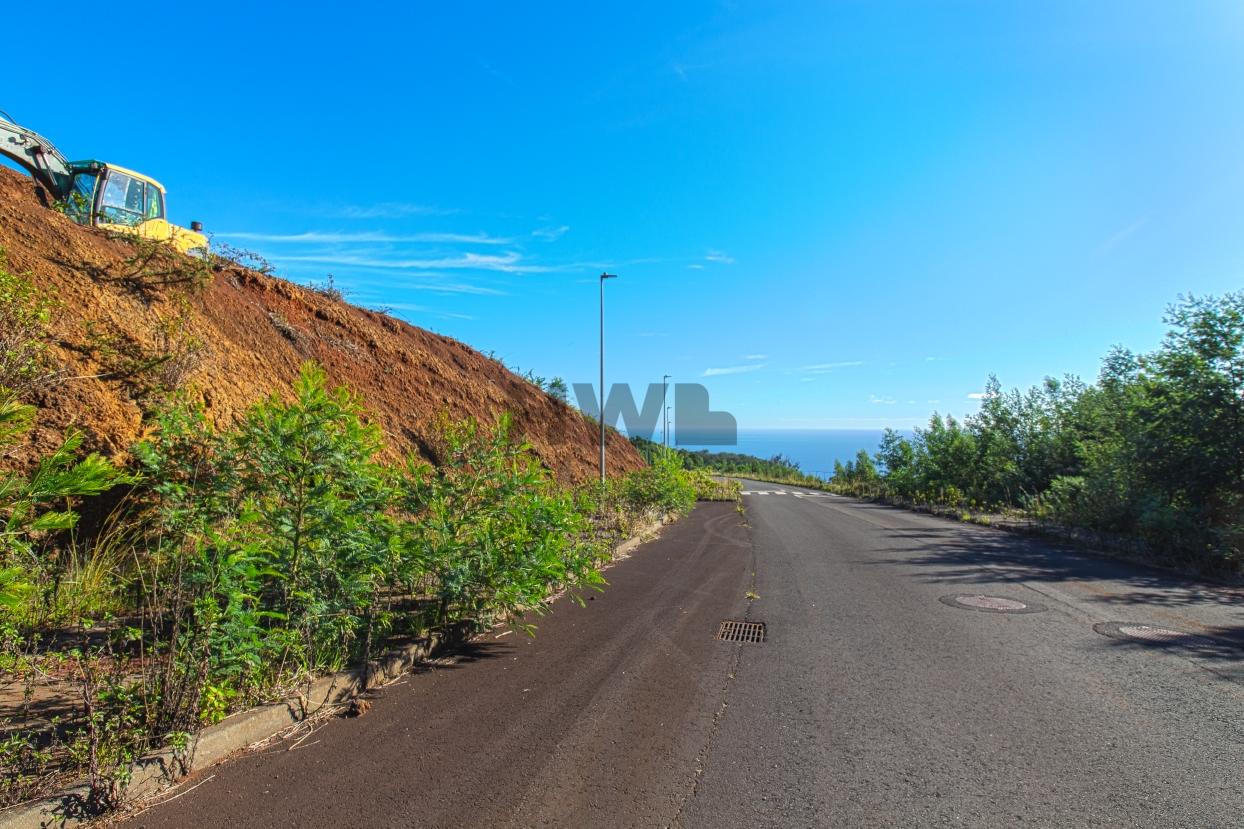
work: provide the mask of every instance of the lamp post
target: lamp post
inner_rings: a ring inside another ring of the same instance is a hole
[[[663,396],[662,400],[663,406],[663,446],[668,449],[668,407],[666,406],[668,382],[671,376],[667,374],[663,376]]]
[[[602,272],[599,278],[600,292],[600,392],[599,425],[600,481],[603,486],[606,475],[606,451],[605,412],[606,398],[604,369],[605,365],[604,307],[604,293],[605,280],[618,277],[618,276]]]

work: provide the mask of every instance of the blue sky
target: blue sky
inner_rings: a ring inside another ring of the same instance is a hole
[[[222,241],[263,253],[294,281],[320,281],[330,272],[354,303],[378,307],[502,357],[511,365],[584,383],[596,378],[597,273],[606,268],[622,277],[609,285],[610,381],[642,385],[668,375],[708,385],[715,407],[732,411],[743,428],[912,426],[935,410],[962,415],[992,371],[1007,385],[1030,385],[1046,374],[1095,374],[1099,358],[1113,342],[1148,350],[1161,338],[1163,309],[1180,294],[1238,290],[1244,261],[1244,8],[1237,3],[1077,2],[824,3],[428,4],[302,4],[296,13],[221,2],[124,7],[58,6],[58,17],[83,27],[52,55],[45,10],[21,3],[6,12],[10,76],[0,107],[53,140],[71,157],[97,157],[147,172],[166,184],[174,221],[200,220]]]

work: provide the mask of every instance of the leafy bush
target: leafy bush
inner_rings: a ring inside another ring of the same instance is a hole
[[[47,346],[45,328],[50,318],[51,303],[39,294],[28,276],[14,273],[9,268],[5,252],[0,248],[0,387],[9,389],[18,396],[24,395],[51,377],[45,366],[45,353]]]
[[[143,298],[153,298],[163,293],[165,289],[173,287],[199,291],[209,285],[214,274],[214,265],[212,259],[185,255],[162,240],[142,237],[128,232],[109,232],[109,237],[130,246],[135,252],[119,262],[108,262],[105,266],[83,261],[80,268],[98,281],[119,283]]]
[[[548,381],[545,389],[548,395],[558,402],[569,405],[569,388],[567,383],[562,377],[558,376]]]
[[[255,690],[290,666],[306,670],[340,667],[349,657],[360,631],[364,632],[397,546],[397,528],[388,511],[393,499],[392,476],[375,460],[382,446],[379,428],[363,423],[358,400],[343,389],[328,392],[323,370],[308,364],[295,384],[293,401],[273,397],[252,408],[237,429],[220,436],[205,423],[200,409],[183,405],[162,417],[157,438],[136,450],[152,482],[164,554],[158,560],[174,568],[179,595],[175,604],[185,612],[208,659],[210,681],[233,683],[237,690]]]
[[[345,300],[345,292],[337,286],[334,275],[329,273],[323,282],[312,282],[307,285],[311,290],[332,301],[337,302],[341,302]]]
[[[697,500],[710,501],[739,501],[741,497],[741,486],[740,481],[716,477],[703,469],[688,470],[688,476],[693,486]]]
[[[237,493],[254,542],[264,551],[266,576],[260,589],[311,652],[303,655],[316,667],[342,664],[373,600],[396,544],[396,528],[386,513],[394,495],[389,474],[375,461],[383,446],[379,426],[363,424],[360,401],[344,389],[328,392],[323,369],[308,364],[294,387],[294,400],[288,403],[274,397],[251,409],[232,439],[231,456],[235,466]]]
[[[624,479],[619,493],[622,504],[632,512],[641,513],[647,510],[663,513],[684,513],[690,510],[696,499],[695,485],[683,469],[682,462],[677,453],[672,451],[659,451],[649,467],[629,475]]]
[[[443,463],[437,468],[412,462],[406,476],[405,509],[415,519],[406,525],[407,543],[438,599],[437,622],[443,624],[454,618],[476,618],[493,611],[513,620],[522,610],[541,610],[548,591],[558,587],[595,587],[603,582],[596,569],[608,553],[601,545],[588,539],[588,515],[574,494],[559,490],[525,444],[511,442],[507,417],[493,431],[484,431],[473,422],[445,425]]]
[[[117,485],[137,480],[97,454],[78,457],[83,437],[75,433],[70,435],[28,475],[0,471],[0,623],[5,614],[16,614],[26,622],[38,611],[28,603],[35,598],[36,588],[48,588],[63,570],[64,563],[56,555],[46,553],[45,544],[53,533],[71,530],[80,518],[73,505],[81,498],[100,494]],[[35,409],[19,402],[13,392],[0,387],[0,452],[18,443],[33,425]]]
[[[212,259],[217,263],[223,265],[235,265],[265,275],[271,275],[275,273],[275,268],[269,260],[254,251],[239,248],[213,239],[211,243],[211,249]]]

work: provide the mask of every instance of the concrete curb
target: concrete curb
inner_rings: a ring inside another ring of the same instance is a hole
[[[326,707],[349,702],[365,690],[382,687],[410,672],[418,663],[459,648],[474,636],[474,620],[458,622],[448,630],[410,643],[362,666],[313,680],[305,692],[285,700],[242,711],[197,733],[185,756],[167,748],[144,756],[134,763],[124,796],[126,802],[156,794],[194,770],[209,767],[260,741],[265,740],[310,717]],[[81,826],[100,817],[86,813],[85,805],[91,790],[86,782],[80,782],[54,795],[0,812],[0,829],[42,829]],[[628,555],[645,542],[654,539],[671,516],[663,516],[645,524],[614,548],[613,559]]]

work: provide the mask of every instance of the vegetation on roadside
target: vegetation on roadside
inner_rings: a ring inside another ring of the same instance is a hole
[[[741,503],[741,483],[737,480],[714,474],[704,469],[693,469],[688,471],[695,493],[697,500],[706,501],[729,501]]]
[[[1004,390],[995,377],[988,382],[979,413],[962,420],[936,415],[910,439],[890,430],[873,458],[865,452],[836,470],[830,488],[841,493],[969,510],[1010,511],[1038,521],[1091,532],[1103,541],[1130,541],[1149,556],[1208,572],[1238,572],[1244,562],[1244,291],[1215,298],[1185,298],[1169,310],[1166,320],[1170,328],[1162,345],[1152,353],[1139,355],[1118,347],[1105,356],[1097,382],[1085,383],[1076,378],[1050,379],[1029,391]]]
[[[769,482],[802,485],[813,485],[824,482],[820,478],[802,472],[797,462],[780,454],[767,459],[736,452],[714,452],[707,450],[694,451],[678,448],[665,449],[661,444],[640,436],[634,436],[629,439],[645,458],[650,459],[663,451],[670,451],[676,454],[686,469],[697,470],[724,475],[736,475]]]
[[[527,444],[511,436],[508,419],[493,426],[446,420],[440,425],[435,467],[415,457],[397,465],[383,463],[385,439],[351,391],[330,387],[322,369],[309,362],[292,389],[257,403],[233,427],[221,427],[169,381],[150,400],[148,437],[134,447],[129,468],[81,451],[81,438],[73,434],[29,472],[0,471],[0,768],[0,807],[37,796],[76,774],[91,781],[85,811],[100,812],[121,800],[132,760],[162,745],[184,753],[195,731],[255,702],[284,697],[312,677],[375,657],[397,644],[449,625],[508,623],[528,633],[552,594],[565,591],[575,598],[605,585],[600,571],[620,538],[648,519],[688,510],[709,485],[686,471],[672,454],[629,476],[575,489],[559,485]],[[0,318],[22,321],[22,337],[4,343],[5,386],[0,385],[0,457],[26,439],[38,412],[21,398],[45,372],[47,306],[24,278],[0,265]],[[78,519],[91,506],[90,527]]]

